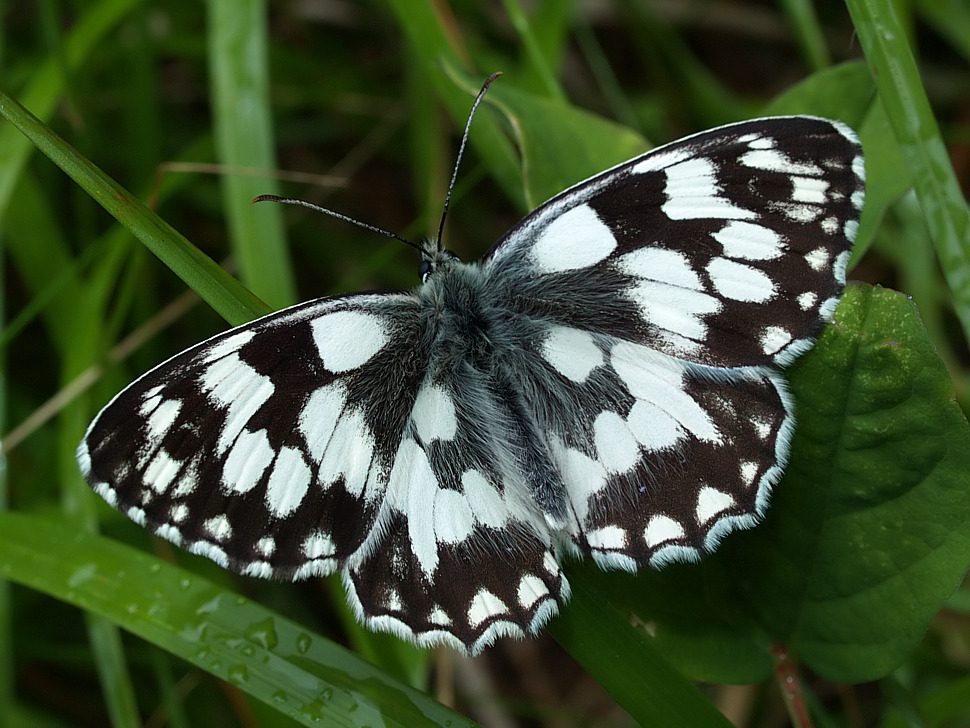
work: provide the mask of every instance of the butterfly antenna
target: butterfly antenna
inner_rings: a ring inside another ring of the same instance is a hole
[[[394,233],[358,220],[323,207],[300,199],[284,197],[270,194],[263,194],[254,198],[252,202],[272,201],[282,203],[303,206],[353,224],[357,226],[398,240],[410,246],[423,253],[425,249],[420,245]]]
[[[457,176],[459,166],[469,135],[471,124],[478,107],[490,85],[503,72],[499,71],[491,74],[485,81],[474,102],[467,121],[458,152],[451,179],[448,188],[435,240],[440,250],[445,221]]]

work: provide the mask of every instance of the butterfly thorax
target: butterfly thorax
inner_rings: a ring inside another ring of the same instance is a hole
[[[527,321],[508,307],[509,296],[479,263],[464,263],[455,258],[441,261],[415,294],[422,303],[432,345],[427,377],[454,399],[457,409],[482,423],[483,447],[492,450],[489,457],[502,468],[515,470],[504,475],[527,484],[533,499],[550,520],[559,521],[565,513],[564,488],[532,412],[535,408],[533,403],[523,401],[522,380],[532,378],[535,359],[525,349],[526,342],[535,336],[536,322]]]

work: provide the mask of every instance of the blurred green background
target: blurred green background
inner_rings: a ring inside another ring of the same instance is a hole
[[[970,591],[957,586],[970,561],[970,440],[965,419],[970,319],[970,228],[964,196],[970,162],[970,7],[962,0],[891,2],[568,0],[343,0],[37,0],[0,6],[0,133],[0,500],[0,646],[0,726],[275,726],[304,725],[675,726],[970,726]],[[791,485],[763,527],[727,540],[724,557],[635,579],[573,567],[574,602],[539,640],[501,644],[475,660],[416,649],[355,626],[336,578],[288,586],[238,578],[158,540],[106,507],[79,479],[73,450],[94,413],[135,376],[215,331],[301,300],[355,290],[416,286],[416,255],[404,245],[307,210],[249,201],[262,192],[293,195],[413,239],[435,234],[464,121],[481,80],[503,70],[476,119],[450,208],[444,243],[466,261],[479,257],[520,217],[557,190],[650,147],[711,126],[768,114],[808,113],[839,118],[859,130],[867,156],[867,205],[849,277],[902,292],[860,286],[847,295],[844,316],[791,378],[806,423],[794,445]],[[852,490],[864,509],[833,512],[851,480],[822,473],[829,456],[811,451],[813,412],[829,412],[816,425],[837,463],[848,462],[849,412],[876,378],[868,369],[893,347],[909,354],[891,367],[892,386],[909,393],[896,418],[872,424],[887,439],[859,462],[887,492]],[[894,451],[931,455],[926,463],[885,463]],[[813,562],[768,563],[787,546]]]

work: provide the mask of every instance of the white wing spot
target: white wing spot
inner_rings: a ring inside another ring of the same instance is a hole
[[[175,399],[168,399],[158,402],[162,398],[158,396],[143,403],[141,414],[145,415],[150,402],[156,404],[146,418],[147,436],[150,441],[160,442],[170,430],[181,410],[182,404],[181,400]]]
[[[682,427],[700,439],[717,443],[721,441],[720,435],[708,412],[684,390],[684,369],[681,363],[652,349],[621,341],[612,350],[611,361],[614,369],[634,397],[666,413]],[[631,417],[631,429],[639,440],[641,434],[641,428],[646,422],[635,423]],[[635,418],[639,420],[651,414],[648,409]]]
[[[751,422],[755,429],[755,432],[759,439],[764,440],[768,438],[772,432],[772,425],[771,421],[755,417],[752,417]]]
[[[256,335],[256,331],[248,330],[225,336],[227,337],[213,344],[209,347],[200,355],[200,363],[211,363],[236,352]]]
[[[589,511],[589,501],[590,497],[600,492],[607,484],[607,472],[599,462],[591,458],[581,451],[571,448],[562,448],[557,452],[559,469],[561,473],[577,519],[580,523],[584,522]]]
[[[825,218],[821,221],[820,225],[824,233],[828,235],[833,235],[839,231],[839,220],[834,216],[830,216]]]
[[[404,437],[399,445],[389,477],[384,503],[386,507],[406,516],[411,549],[425,575],[430,578],[438,566],[438,546],[435,535],[435,499],[439,489],[439,483],[425,453],[413,439]]]
[[[558,576],[562,570],[550,551],[546,551],[543,556],[543,566],[547,573],[553,576]]]
[[[724,297],[734,300],[751,303],[760,303],[770,300],[776,293],[774,284],[769,276],[762,271],[747,265],[723,258],[717,257],[711,260],[707,267],[707,271],[716,290]]]
[[[554,369],[572,381],[579,383],[585,381],[592,371],[603,364],[604,356],[590,333],[575,328],[552,326],[542,343],[542,354]]]
[[[225,551],[216,545],[206,541],[200,541],[188,545],[188,550],[193,553],[206,557],[215,562],[224,568],[228,568],[228,557]]]
[[[686,255],[678,251],[660,248],[643,247],[621,256],[618,260],[618,266],[621,271],[638,278],[656,281],[672,286],[677,286],[697,291],[703,290],[703,284]]]
[[[197,454],[189,461],[180,474],[178,481],[175,487],[169,495],[173,498],[183,497],[195,492],[199,485],[198,463],[201,456]]]
[[[322,483],[330,485],[343,476],[343,487],[349,493],[357,497],[361,496],[367,483],[368,474],[372,465],[375,443],[362,411],[347,412],[340,417],[323,457],[319,462],[318,480]]]
[[[428,616],[428,621],[439,626],[447,627],[452,625],[452,620],[444,610],[440,606],[436,605],[435,606]]]
[[[474,504],[474,514],[478,522],[486,527],[497,528],[504,526],[507,522],[510,516],[509,510],[497,489],[478,470],[470,470],[463,473],[461,479],[463,491],[469,503]]]
[[[821,214],[822,210],[821,206],[799,203],[778,203],[775,207],[793,221],[801,223],[807,223],[813,221]]]
[[[181,523],[189,514],[189,508],[184,504],[180,503],[172,506],[170,510],[170,520],[176,523]]]
[[[233,531],[231,524],[225,514],[221,514],[212,518],[206,520],[203,525],[205,530],[217,541],[223,541],[231,538]]]
[[[596,447],[598,459],[607,470],[613,473],[625,473],[632,469],[639,461],[640,453],[639,443],[631,432],[627,423],[618,413],[610,411],[603,411],[596,417],[593,427],[593,437]]]
[[[164,524],[155,530],[155,534],[173,543],[173,544],[181,546],[184,540],[182,534],[176,526],[169,524]]]
[[[404,606],[399,593],[397,590],[392,589],[387,591],[384,607],[390,611],[401,612]]]
[[[633,165],[630,170],[631,174],[640,174],[656,172],[689,158],[693,153],[688,149],[672,149],[667,151],[657,151],[649,152],[644,156],[642,160]]]
[[[770,326],[766,327],[760,338],[760,343],[765,354],[770,355],[774,355],[789,344],[792,340],[791,332],[779,326]]]
[[[323,459],[334,432],[335,427],[343,412],[346,405],[346,390],[341,384],[335,382],[315,390],[307,399],[298,419],[298,428],[303,435],[312,460],[318,463]]]
[[[638,284],[629,288],[626,293],[640,307],[643,318],[650,324],[696,343],[704,339],[707,333],[707,326],[702,317],[719,312],[721,305],[717,298],[701,291],[692,290],[658,281],[641,280]]]
[[[223,466],[222,479],[223,486],[231,492],[246,493],[256,486],[266,470],[271,464],[275,454],[264,429],[254,433],[246,430],[240,433],[228,455]]]
[[[549,590],[545,583],[538,577],[532,574],[525,574],[520,581],[517,594],[517,601],[522,608],[528,610],[532,608],[537,602],[550,594]]]
[[[652,517],[645,528],[644,535],[644,539],[649,549],[653,548],[666,542],[676,540],[684,537],[685,532],[681,524],[668,516],[660,514]]]
[[[849,220],[845,222],[844,230],[844,234],[849,241],[854,242],[857,236],[859,226],[859,222],[856,220]]]
[[[629,412],[627,421],[630,431],[645,450],[654,452],[660,451],[674,447],[686,434],[683,428],[671,414],[661,409],[651,402],[644,400],[637,400]]]
[[[758,224],[742,221],[730,221],[723,227],[711,236],[722,245],[724,255],[731,258],[747,260],[770,260],[777,259],[785,253],[785,241],[778,232]]]
[[[531,256],[540,270],[545,273],[555,273],[586,268],[596,264],[608,257],[616,247],[617,242],[611,231],[600,219],[594,210],[586,204],[581,204],[555,217],[541,232],[531,249]]]
[[[257,541],[256,548],[261,555],[267,558],[271,557],[275,553],[276,547],[276,542],[274,538],[269,536],[264,536]]]
[[[226,419],[217,443],[217,454],[222,455],[237,438],[249,421],[270,397],[274,393],[275,388],[270,378],[260,374],[247,363],[241,360],[237,353],[233,353],[213,363],[205,370],[200,378],[200,385],[208,392],[215,403],[227,408]]]
[[[468,620],[472,628],[476,628],[491,617],[502,614],[508,614],[508,608],[504,602],[494,594],[486,589],[482,589],[475,596],[468,611]]]
[[[311,472],[299,450],[291,447],[282,447],[278,454],[266,487],[265,497],[267,508],[277,517],[283,518],[300,506],[310,486]]]
[[[827,248],[821,246],[805,254],[804,258],[810,267],[817,272],[822,272],[829,264],[831,257]]]
[[[759,464],[750,461],[740,462],[739,471],[741,476],[742,482],[749,486],[753,484],[759,469]]]
[[[810,291],[800,294],[796,299],[800,308],[805,311],[812,309],[818,303],[818,297],[816,293]]]
[[[248,564],[240,573],[245,576],[250,576],[255,578],[268,579],[272,578],[274,571],[273,567],[268,562],[262,561],[255,561]]]
[[[690,219],[750,219],[756,216],[753,211],[737,206],[730,198],[722,194],[722,190],[716,179],[716,168],[713,162],[702,157],[693,157],[665,168],[666,181],[665,190],[667,201],[660,207],[664,213],[673,220]]]
[[[419,389],[412,411],[411,417],[421,441],[426,444],[436,440],[452,440],[457,433],[458,426],[454,401],[448,393],[441,387],[426,381]]]
[[[326,314],[310,322],[313,338],[324,366],[329,372],[340,373],[347,372],[360,367],[378,353],[389,341],[388,335],[380,319],[376,316],[358,311],[346,310]]]
[[[335,555],[336,549],[334,544],[330,535],[322,531],[316,531],[307,537],[302,544],[302,551],[305,557],[309,559],[318,559],[322,557],[331,557]]]
[[[183,462],[174,459],[163,449],[159,449],[154,457],[144,472],[144,480],[157,494],[163,494],[178,474]]]
[[[751,150],[738,158],[740,163],[752,168],[781,173],[793,176],[796,181],[800,176],[821,177],[825,171],[811,162],[795,162],[777,149],[758,149],[750,144]]]
[[[699,493],[696,509],[696,515],[697,519],[700,524],[705,524],[719,514],[735,505],[736,501],[732,496],[709,486],[705,486]]]
[[[586,534],[586,539],[591,548],[595,549],[612,550],[622,550],[627,548],[628,544],[626,530],[616,525],[611,525],[597,529]]]
[[[471,507],[465,495],[457,491],[449,489],[438,489],[434,499],[434,536],[439,543],[452,544],[460,543],[471,535],[475,524],[475,517]]]
[[[738,142],[743,143],[747,143],[750,149],[754,150],[759,149],[773,149],[776,145],[776,139],[768,136],[761,136],[755,133],[751,133],[738,138]]]

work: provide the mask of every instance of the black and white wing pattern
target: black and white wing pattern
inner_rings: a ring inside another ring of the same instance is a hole
[[[367,626],[427,645],[443,643],[474,654],[500,637],[536,633],[570,595],[559,563],[565,554],[589,555],[605,568],[635,569],[698,558],[731,531],[757,522],[785,465],[795,421],[780,369],[809,348],[838,302],[863,199],[863,163],[856,135],[841,123],[809,117],[783,117],[728,125],[663,146],[571,188],[526,217],[478,263],[463,264],[433,240],[423,253],[424,284],[409,293],[349,295],[304,303],[218,335],[154,368],[114,398],[92,423],[77,452],[83,475],[110,504],[169,540],[246,575],[295,580],[340,571],[355,613]]]

